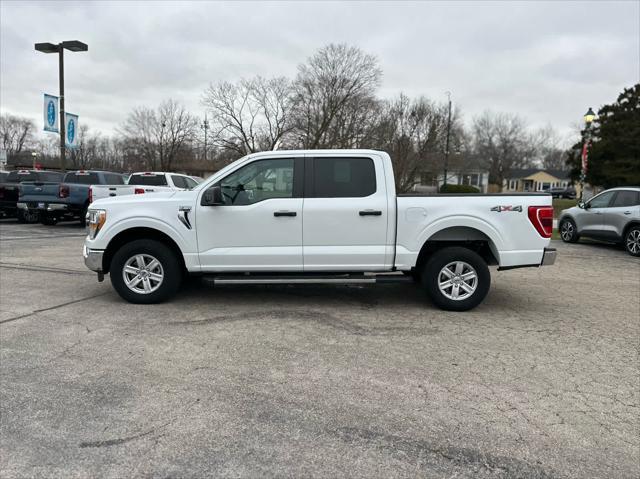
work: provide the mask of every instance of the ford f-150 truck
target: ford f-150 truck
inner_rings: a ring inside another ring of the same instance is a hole
[[[78,219],[84,224],[87,208],[92,201],[91,194],[91,185],[99,184],[110,185],[120,185],[124,184],[123,174],[113,172],[88,170],[80,170],[66,173],[61,183],[49,183],[42,185],[34,183],[23,183],[17,207],[26,214],[38,214],[41,222],[45,224],[52,225],[63,219]]]
[[[62,173],[53,171],[37,170],[15,170],[8,173],[2,183],[0,183],[0,210],[1,216],[17,216],[18,221],[25,223],[37,222],[38,218],[37,214],[30,213],[17,208],[19,197],[25,182],[32,184],[36,188],[42,189],[43,185],[56,184],[62,179]]]
[[[191,189],[198,184],[191,176],[176,173],[154,172],[141,172],[139,173],[133,173],[128,180],[126,185],[92,185],[91,190],[91,196],[93,201],[105,198],[112,197],[172,190],[180,190]]]
[[[419,280],[435,304],[449,310],[467,310],[479,304],[490,290],[489,264],[503,269],[554,264],[556,251],[549,248],[552,225],[551,195],[537,193],[509,195],[396,195],[391,159],[386,153],[372,150],[320,150],[316,151],[279,151],[251,154],[220,170],[192,190],[110,198],[94,202],[88,211],[88,231],[83,250],[86,265],[98,274],[99,281],[109,272],[112,285],[123,298],[133,303],[156,303],[175,294],[185,273],[202,275],[214,284],[315,283],[363,283]]]

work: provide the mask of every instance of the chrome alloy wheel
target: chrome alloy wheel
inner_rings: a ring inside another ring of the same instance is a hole
[[[457,301],[464,300],[470,297],[475,291],[478,284],[478,276],[476,271],[472,266],[465,262],[461,261],[456,261],[450,263],[443,267],[438,275],[438,286],[442,294],[449,299]]]
[[[560,232],[562,240],[566,242],[570,241],[573,237],[574,233],[574,228],[573,224],[569,221],[564,221],[561,226],[561,230]]]
[[[628,251],[635,255],[640,254],[640,230],[636,229],[632,229],[629,233],[626,240],[626,244]]]
[[[124,265],[122,273],[125,284],[132,291],[138,294],[149,294],[157,290],[161,285],[164,279],[164,271],[159,261],[151,255],[145,254],[138,254],[129,258]]]

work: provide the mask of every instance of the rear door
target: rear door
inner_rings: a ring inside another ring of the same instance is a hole
[[[372,271],[385,269],[387,230],[387,195],[382,159],[378,157],[318,156],[305,158],[305,193],[303,219],[304,271]]]
[[[640,192],[632,190],[617,190],[616,194],[609,208],[606,208],[604,212],[604,229],[606,234],[617,239],[621,239],[626,226],[632,218],[637,219],[640,217]]]

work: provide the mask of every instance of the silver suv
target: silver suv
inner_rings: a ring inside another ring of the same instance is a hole
[[[580,203],[576,206],[562,211],[559,222],[559,228],[561,239],[565,242],[573,243],[578,241],[580,237],[586,237],[623,244],[629,254],[640,257],[640,187],[621,187],[607,190],[595,196],[586,202]]]

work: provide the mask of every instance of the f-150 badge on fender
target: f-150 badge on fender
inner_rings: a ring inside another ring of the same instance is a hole
[[[519,206],[513,206],[509,205],[507,206],[496,206],[491,208],[491,211],[500,212],[507,211],[522,212],[522,206],[518,205]]]

